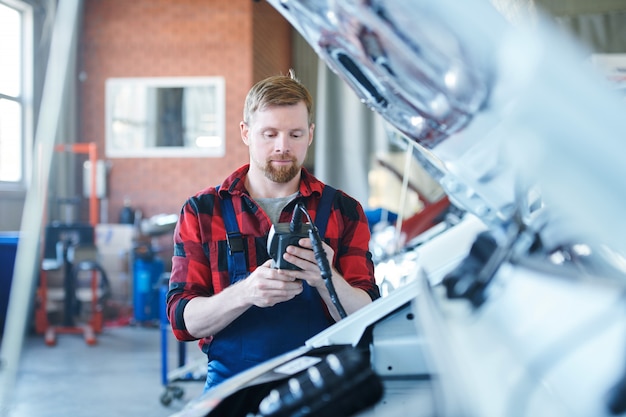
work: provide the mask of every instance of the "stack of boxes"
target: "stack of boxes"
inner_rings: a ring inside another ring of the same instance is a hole
[[[95,238],[99,262],[106,273],[109,281],[111,293],[110,298],[112,304],[120,307],[129,309],[132,305],[132,267],[131,267],[133,247],[137,232],[136,226],[130,224],[97,224],[95,231],[96,235]]]

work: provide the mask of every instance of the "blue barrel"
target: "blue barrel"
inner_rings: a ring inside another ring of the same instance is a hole
[[[18,242],[19,240],[19,232],[0,232],[0,317],[0,335],[3,330],[6,320],[9,298],[13,275]]]
[[[160,279],[164,271],[164,262],[160,259],[155,257],[151,259],[146,259],[138,258],[134,260],[133,267],[133,301],[134,319],[139,322],[158,321],[160,317],[159,309],[160,301],[159,293],[160,289]]]

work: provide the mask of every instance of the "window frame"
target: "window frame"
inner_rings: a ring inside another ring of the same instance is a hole
[[[0,4],[15,10],[21,15],[21,66],[20,93],[17,97],[9,96],[0,92],[0,98],[18,103],[21,108],[21,139],[22,149],[21,156],[22,162],[21,166],[22,170],[20,181],[0,181],[0,192],[5,194],[14,192],[25,193],[31,179],[33,133],[34,129],[33,125],[34,103],[34,43],[33,8],[31,4],[21,0],[0,0]]]
[[[221,76],[189,76],[187,77],[145,77],[107,78],[105,86],[105,153],[107,158],[174,158],[188,157],[195,158],[213,157],[218,158],[225,156],[226,142],[225,132],[226,128],[225,116],[226,108],[225,79]],[[155,139],[154,125],[151,130],[147,127],[142,136],[144,140],[139,142],[145,145],[129,148],[114,146],[119,140],[115,134],[115,106],[117,102],[118,94],[123,89],[136,93],[133,101],[140,103],[151,102],[141,116],[146,122],[155,121],[154,116],[150,117],[151,112],[155,111],[156,107],[154,100],[149,100],[147,90],[174,88],[211,88],[214,93],[211,102],[214,111],[210,114],[215,117],[214,122],[215,139],[220,140],[216,146],[199,147],[187,146],[158,146],[148,144]]]

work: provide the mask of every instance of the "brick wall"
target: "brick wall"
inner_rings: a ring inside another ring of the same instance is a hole
[[[287,74],[290,67],[292,46],[291,42],[292,38],[291,27],[289,24],[285,24],[284,18],[271,6],[268,3],[264,2],[255,3],[255,10],[253,14],[253,59],[254,63],[253,74],[254,81],[258,81],[268,76],[280,73]],[[280,48],[275,47],[280,44]]]
[[[104,159],[105,139],[105,80],[110,77],[224,76],[226,84],[226,155],[221,158],[113,158],[110,162],[108,222],[116,222],[125,197],[130,197],[132,206],[141,210],[146,217],[161,213],[177,213],[186,198],[204,187],[218,183],[225,176],[248,160],[247,148],[241,142],[239,131],[243,101],[250,86],[260,78],[277,73],[286,73],[290,66],[291,26],[266,2],[247,0],[86,0],[84,8],[83,32],[80,49],[79,69],[81,73],[79,130],[83,142],[97,142],[100,155]]]

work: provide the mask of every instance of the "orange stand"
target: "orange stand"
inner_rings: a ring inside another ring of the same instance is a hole
[[[92,297],[92,316],[86,324],[73,326],[59,326],[51,325],[48,318],[47,307],[48,296],[47,291],[47,270],[42,267],[40,271],[40,282],[36,294],[35,328],[36,332],[45,335],[45,343],[50,346],[56,345],[56,334],[83,334],[87,345],[96,345],[96,333],[102,332],[103,322],[103,314],[97,293],[98,285],[98,270],[92,269],[91,289]],[[96,177],[97,147],[94,142],[88,143],[64,144],[55,146],[55,151],[64,151],[77,153],[88,154],[91,167],[91,184],[89,200],[89,222],[94,229],[99,220],[99,205],[96,193]],[[69,297],[70,293],[64,296]]]

